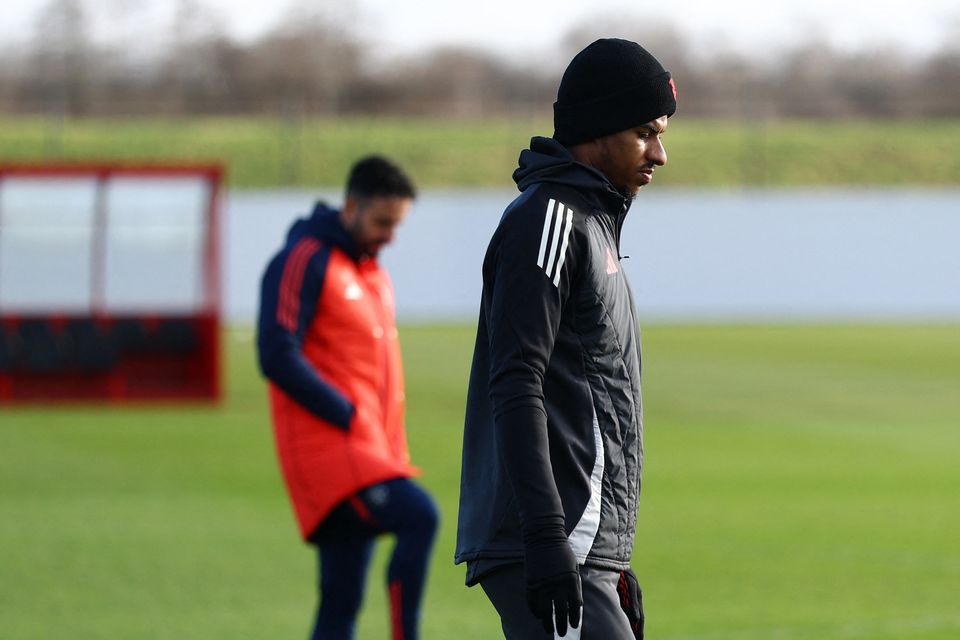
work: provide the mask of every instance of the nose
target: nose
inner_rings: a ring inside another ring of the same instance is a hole
[[[658,166],[662,166],[666,164],[667,160],[667,154],[662,141],[659,136],[655,136],[647,149],[647,157],[649,161]]]

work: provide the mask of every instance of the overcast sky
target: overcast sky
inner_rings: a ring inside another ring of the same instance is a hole
[[[763,55],[767,49],[815,34],[842,48],[867,50],[876,46],[897,46],[914,53],[926,53],[960,37],[960,4],[955,0],[916,0],[909,2],[886,0],[660,0],[483,0],[469,3],[455,0],[353,0],[353,16],[365,40],[379,44],[384,54],[407,53],[437,44],[466,44],[519,53],[546,48],[579,22],[601,16],[672,24],[702,42],[724,42],[733,47]],[[200,0],[222,16],[226,32],[247,40],[276,24],[295,2],[329,11],[348,3],[341,0]],[[160,31],[168,23],[178,0],[92,0],[100,16],[114,16],[100,20],[99,31],[109,34]],[[9,44],[33,34],[37,11],[50,0],[0,0],[0,39]]]

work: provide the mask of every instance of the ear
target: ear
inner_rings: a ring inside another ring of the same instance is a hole
[[[348,195],[341,210],[340,217],[342,222],[349,225],[353,223],[356,217],[358,209],[358,202],[356,198]]]
[[[572,146],[568,149],[575,160],[589,166],[595,166],[599,155],[600,139],[592,139],[592,140]]]

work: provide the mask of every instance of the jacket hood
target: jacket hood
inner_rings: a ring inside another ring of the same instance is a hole
[[[319,240],[328,246],[340,248],[352,258],[357,261],[360,257],[354,241],[342,224],[339,218],[339,210],[330,207],[322,202],[317,202],[310,216],[305,218],[298,219],[292,226],[287,236],[287,245],[291,246],[304,237],[309,236]]]
[[[530,147],[520,152],[519,165],[512,176],[521,192],[538,183],[552,183],[565,185],[581,192],[588,200],[592,200],[603,210],[620,212],[625,205],[628,209],[632,199],[626,197],[612,186],[607,178],[598,170],[574,159],[568,149],[554,139],[539,136],[531,139]]]

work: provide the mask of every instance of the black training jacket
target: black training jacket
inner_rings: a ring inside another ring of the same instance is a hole
[[[579,563],[616,569],[628,568],[635,534],[643,452],[640,336],[631,292],[619,260],[619,235],[631,201],[615,190],[599,171],[577,162],[555,139],[537,137],[522,154],[514,178],[522,194],[508,206],[490,242],[483,264],[483,292],[466,408],[456,562],[468,562],[467,583],[472,584],[494,567],[523,559],[522,529],[552,522],[561,523]]]

